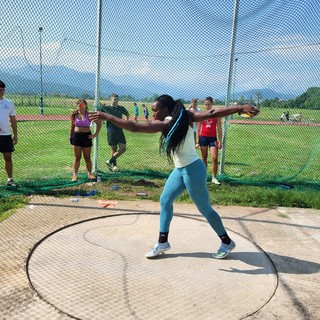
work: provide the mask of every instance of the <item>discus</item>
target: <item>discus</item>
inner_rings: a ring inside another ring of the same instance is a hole
[[[246,113],[239,113],[239,116],[243,118],[251,118],[252,116]]]

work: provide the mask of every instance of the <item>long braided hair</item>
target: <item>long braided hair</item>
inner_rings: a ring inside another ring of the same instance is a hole
[[[185,108],[180,100],[174,100],[171,96],[167,95],[163,95],[154,100],[159,103],[162,108],[167,106],[169,113],[169,115],[173,117],[163,131],[160,138],[160,152],[166,152],[167,158],[171,161],[172,159],[172,154],[180,145],[184,141],[187,134],[188,129],[189,125],[189,116],[188,112]]]

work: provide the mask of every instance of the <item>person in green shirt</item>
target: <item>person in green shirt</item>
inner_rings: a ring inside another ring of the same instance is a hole
[[[134,121],[137,122],[138,122],[139,110],[137,103],[134,102]]]
[[[111,147],[111,158],[106,161],[109,170],[115,172],[119,171],[117,164],[117,160],[126,150],[126,139],[124,133],[122,129],[111,122],[107,120],[106,124],[107,132],[107,139],[108,143]],[[118,118],[122,118],[124,116],[126,120],[129,120],[129,113],[125,107],[118,105],[119,98],[117,94],[113,93],[111,97],[111,106],[102,105],[99,109],[99,111],[105,112]]]

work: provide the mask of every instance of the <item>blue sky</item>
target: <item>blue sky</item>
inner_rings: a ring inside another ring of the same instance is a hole
[[[113,81],[124,82],[130,78],[142,77],[154,81],[187,88],[207,90],[213,96],[224,94],[227,86],[230,39],[233,10],[233,0],[206,1],[176,0],[169,1],[111,0],[102,2],[102,37],[101,68],[102,76]],[[235,68],[235,90],[238,91],[268,87],[278,91],[291,92],[302,92],[310,86],[320,86],[319,48],[320,38],[320,5],[318,0],[240,0],[235,52],[238,59]],[[44,65],[60,65],[86,72],[95,72],[96,63],[95,58],[97,2],[92,0],[41,0],[4,0],[0,25],[0,60],[2,66],[22,67],[28,64],[39,64],[39,25],[44,28],[42,35]],[[17,57],[22,58],[17,65]]]

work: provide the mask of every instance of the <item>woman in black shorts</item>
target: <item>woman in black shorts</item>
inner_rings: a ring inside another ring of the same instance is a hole
[[[97,126],[95,134],[91,134],[90,126],[91,122],[88,117],[88,112],[87,101],[83,99],[79,99],[77,102],[77,109],[72,113],[71,118],[70,141],[71,145],[73,145],[74,154],[73,171],[72,181],[78,181],[78,172],[80,165],[80,161],[83,153],[85,161],[88,174],[88,179],[95,179],[95,176],[92,175],[92,163],[91,159],[92,139],[97,136],[101,128],[101,122],[96,122]]]

